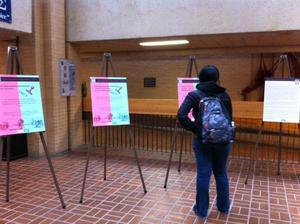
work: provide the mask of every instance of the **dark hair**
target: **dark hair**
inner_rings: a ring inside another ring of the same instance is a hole
[[[219,72],[216,66],[212,65],[208,65],[204,67],[203,67],[199,73],[198,76],[200,82],[205,82],[212,81],[217,82],[219,79]]]

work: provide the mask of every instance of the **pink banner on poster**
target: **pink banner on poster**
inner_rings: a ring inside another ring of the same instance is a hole
[[[108,125],[111,121],[112,119],[111,108],[110,99],[109,82],[93,82],[95,79],[91,82],[92,103],[93,122],[94,126],[104,126]],[[105,80],[109,80],[105,77],[101,78],[101,79]]]
[[[3,82],[0,87],[0,92],[2,93],[0,96],[1,111],[0,122],[0,135],[8,135],[17,134],[15,133],[19,131],[17,130],[22,130],[22,117],[20,105],[20,100],[19,96],[18,83],[16,82],[10,83],[12,82]],[[11,77],[9,76],[1,76],[4,77]]]
[[[178,106],[180,107],[185,98],[188,94],[190,92],[196,90],[196,86],[199,82],[199,79],[197,78],[177,78],[178,82]],[[189,116],[189,118],[193,120],[192,112],[190,112],[188,116]]]

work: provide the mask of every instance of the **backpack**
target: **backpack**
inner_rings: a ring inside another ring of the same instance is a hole
[[[221,143],[225,144],[228,143],[233,142],[234,134],[234,122],[231,122],[228,112],[223,104],[222,100],[217,96],[205,96],[201,98],[199,105],[199,117],[198,121],[200,126],[199,133],[202,143],[207,144],[216,144]]]

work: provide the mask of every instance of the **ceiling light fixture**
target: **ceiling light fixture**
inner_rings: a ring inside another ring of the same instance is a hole
[[[144,46],[161,46],[176,45],[189,44],[189,41],[187,40],[169,40],[167,41],[159,41],[143,42],[139,43],[139,45]]]

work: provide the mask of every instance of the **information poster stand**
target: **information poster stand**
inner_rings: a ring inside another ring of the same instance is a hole
[[[182,87],[186,89],[184,91],[178,90],[179,92],[179,106],[180,106],[185,97],[188,93],[188,92],[193,90],[194,88],[195,90],[195,85],[199,82],[198,78],[191,78],[192,76],[192,71],[194,66],[197,75],[196,76],[198,75],[198,69],[195,56],[190,56],[188,62],[186,74],[185,78],[178,78],[178,86],[184,83],[185,81],[187,85],[182,85]],[[164,188],[167,188],[167,184],[169,175],[169,173],[172,161],[173,153],[176,148],[177,136],[178,135],[179,123],[177,118],[176,116],[176,121],[174,130],[172,138],[171,148],[166,175],[165,179]],[[182,158],[183,148],[184,134],[184,130],[182,127],[179,134],[180,136],[180,152],[179,157],[178,172],[182,171],[181,170]]]
[[[6,175],[6,199],[7,203],[9,201],[10,183],[10,134],[5,136],[2,136],[0,144],[0,154],[1,158],[0,162],[2,159],[3,145],[5,141],[7,155],[6,156],[6,164],[7,162],[6,170],[7,168]],[[23,74],[23,70],[20,61],[18,49],[17,47],[12,46],[8,48],[8,55],[7,70],[7,74],[13,74],[14,72],[14,62],[16,59],[16,63],[18,70],[17,74]],[[55,185],[61,204],[62,208],[66,208],[60,189],[55,173],[50,157],[47,146],[43,134],[44,130],[43,128],[43,131],[38,131],[40,136],[45,153],[49,166],[53,179]],[[22,122],[26,123],[26,122],[25,118],[23,122],[23,119]],[[25,130],[23,133],[27,133]],[[20,78],[22,77],[21,75]],[[27,90],[30,91],[32,90]],[[37,131],[32,131],[35,132]]]
[[[300,111],[300,87],[299,80],[292,79],[291,76],[290,64],[288,60],[287,55],[281,55],[278,63],[284,65],[285,60],[289,69],[289,79],[278,79],[274,78],[266,79],[265,84],[264,102],[263,119],[261,123],[258,131],[254,148],[251,148],[251,156],[247,174],[245,181],[245,184],[247,184],[251,171],[255,167],[257,159],[257,151],[261,138],[264,127],[265,122],[274,122],[279,123],[279,133],[277,167],[277,175],[280,175],[281,166],[282,144],[282,123],[298,123],[299,129]]]
[[[87,157],[86,161],[84,174],[82,187],[80,199],[79,203],[83,203],[83,199],[86,181],[89,163],[92,145],[94,132],[96,128],[100,126],[104,126],[105,131],[104,135],[104,180],[106,180],[107,155],[108,141],[108,131],[107,126],[113,125],[109,119],[107,122],[102,120],[101,116],[95,120],[94,117],[90,128],[90,137],[87,152]],[[103,77],[104,76],[109,82],[109,79],[114,79],[114,77],[109,78],[108,74],[109,66],[110,65],[112,70],[113,76],[115,76],[115,72],[114,68],[112,64],[112,57],[110,53],[104,53],[102,63],[102,72],[101,76]],[[137,152],[135,148],[133,135],[131,128],[128,126],[128,129],[130,141],[130,145],[132,148],[137,165],[144,192],[145,193],[147,193],[147,191],[144,180]],[[106,122],[106,124],[94,126],[98,122]],[[100,81],[101,81],[101,77],[98,78],[95,77],[91,79],[97,82],[97,78]],[[124,124],[125,125],[130,125],[129,118],[128,116],[128,124],[126,120]],[[105,108],[100,109],[98,107],[97,110],[99,109],[100,114]],[[119,81],[121,80],[117,80],[115,81]],[[129,113],[128,111],[128,115],[129,117]],[[102,80],[104,82],[105,80]],[[104,87],[99,87],[102,88]],[[128,107],[128,102],[127,105]]]

